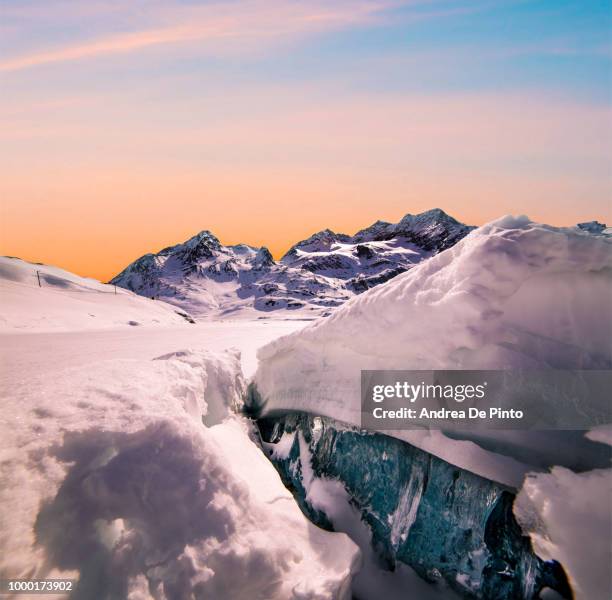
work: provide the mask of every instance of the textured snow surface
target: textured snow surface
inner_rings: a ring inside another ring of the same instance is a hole
[[[3,577],[77,576],[81,597],[155,598],[186,597],[190,590],[206,598],[330,599],[347,597],[360,552],[346,535],[324,532],[307,521],[272,466],[252,440],[248,423],[231,412],[231,407],[240,403],[244,387],[238,352],[183,351],[154,359],[114,359],[46,372],[22,369],[14,386],[5,387],[0,428],[0,571]]]
[[[612,562],[612,513],[611,509],[612,489],[612,469],[599,469],[578,474],[561,467],[554,467],[550,473],[533,474],[527,478],[514,506],[514,512],[524,532],[529,532],[537,554],[544,559],[556,559],[562,563],[567,572],[578,599],[593,600],[607,600],[612,597],[612,581],[610,575],[610,566]]]
[[[504,217],[474,231],[454,246],[420,264],[381,287],[369,291],[345,304],[327,319],[270,343],[259,351],[260,364],[255,379],[268,410],[297,409],[360,425],[360,369],[502,369],[538,367],[543,368],[610,368],[612,364],[612,239],[573,228],[556,228],[534,223],[525,217]],[[483,476],[518,487],[531,466],[523,459],[488,451],[471,441],[451,440],[438,431],[404,431],[391,433],[437,456]]]
[[[259,347],[282,335],[297,330],[306,324],[301,321],[278,320],[274,321],[242,321],[200,322],[195,325],[167,327],[137,327],[65,332],[0,333],[0,389],[8,390],[22,382],[25,377],[33,373],[53,379],[54,373],[61,369],[91,364],[103,360],[118,358],[144,358],[149,359],[182,348],[202,349],[220,351],[235,348],[240,349],[242,369],[246,377],[252,376],[257,366],[256,352]]]
[[[189,326],[188,322],[176,312],[176,307],[140,296],[118,287],[116,295],[114,286],[103,284],[93,279],[83,278],[55,267],[30,263],[17,258],[0,257],[0,331],[76,331],[122,327],[155,326]]]

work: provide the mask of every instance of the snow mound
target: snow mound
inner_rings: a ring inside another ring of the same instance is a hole
[[[67,271],[51,266],[32,263],[16,258],[0,257],[0,295],[1,299],[0,330],[14,332],[76,331],[122,327],[177,325],[188,325],[186,317],[178,314],[175,308],[165,303],[141,297],[127,290],[102,283],[93,279],[80,277]]]
[[[229,410],[240,403],[244,389],[237,352],[220,353],[184,351],[151,360],[112,360],[56,372],[52,379],[33,375],[6,395],[0,430],[0,577],[78,577],[76,594],[80,597],[148,598],[205,597],[215,598],[324,599],[349,597],[351,578],[360,554],[346,535],[322,531],[306,520],[271,464],[252,440],[249,424]]]
[[[574,473],[566,468],[554,467],[550,473],[532,474],[527,477],[514,505],[514,512],[524,532],[529,533],[537,553],[544,559],[554,558],[561,561],[569,575],[578,598],[607,600],[612,597],[612,581],[609,570],[612,559],[612,547],[609,542],[612,531],[612,513],[609,508],[612,495],[612,469],[597,469],[583,473]],[[612,426],[600,426],[587,433],[588,438],[612,446]],[[612,450],[608,449],[612,459]]]
[[[455,245],[392,280],[349,301],[329,318],[272,342],[259,350],[260,364],[254,380],[268,410],[301,410],[360,425],[360,369],[419,369],[612,368],[612,239],[575,228],[557,228],[532,222],[528,218],[507,216],[477,229]],[[458,466],[518,488],[529,467],[509,456],[488,452],[470,441],[450,440],[440,432],[402,431],[393,434]]]
[[[555,467],[550,473],[534,474],[527,478],[514,506],[514,512],[524,532],[529,533],[537,554],[544,559],[554,559],[560,561],[568,573],[577,598],[597,600],[606,600],[612,597],[612,581],[610,577],[610,565],[612,561],[612,547],[609,542],[612,531],[612,514],[610,510],[610,500],[612,496],[612,469],[600,469],[578,474],[561,467]]]

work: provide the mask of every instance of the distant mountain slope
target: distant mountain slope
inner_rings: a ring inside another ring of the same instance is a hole
[[[276,263],[266,247],[256,248],[245,245],[225,246],[209,231],[203,231],[183,243],[166,248],[155,254],[146,254],[131,264],[110,282],[145,296],[159,297],[198,316],[218,316],[243,315],[280,310],[296,312],[303,318],[323,314],[357,294],[391,279],[432,255],[453,245],[473,229],[457,221],[438,208],[416,215],[406,215],[397,225],[379,221],[351,236],[326,229],[295,245]]]
[[[84,278],[53,266],[32,263],[11,257],[0,257],[0,295],[1,301],[0,330],[33,332],[86,330],[136,326],[188,325],[190,317],[169,304],[141,297],[129,291],[111,286],[89,278]]]

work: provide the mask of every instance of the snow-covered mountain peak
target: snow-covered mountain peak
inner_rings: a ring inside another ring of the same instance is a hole
[[[415,232],[422,231],[433,228],[437,228],[459,226],[463,225],[439,208],[435,208],[415,215],[411,214],[405,215],[400,221],[397,226],[399,231],[411,231]]]
[[[303,308],[309,317],[314,317],[342,304],[351,297],[386,281],[407,270],[422,260],[452,245],[474,228],[459,223],[438,208],[416,215],[407,215],[397,224],[378,221],[353,236],[324,229],[297,243],[277,263],[265,245],[259,248],[241,244],[226,247],[210,230],[204,230],[184,242],[141,257],[114,278],[112,282],[142,295],[160,297],[197,315],[214,316],[281,309],[293,311]]]
[[[353,241],[368,241],[376,239],[382,239],[393,225],[386,221],[378,220],[368,227],[357,232],[353,237]]]
[[[393,231],[394,235],[403,236],[428,250],[443,250],[453,245],[468,233],[474,227],[469,227],[461,223],[440,209],[436,208],[416,215],[407,214],[396,226]]]
[[[263,246],[256,251],[253,264],[254,268],[260,269],[274,266],[275,262],[271,253],[267,247]]]
[[[257,254],[258,248],[245,244],[238,244],[236,245],[228,246],[235,254],[240,255],[249,256],[253,256]]]
[[[196,245],[203,241],[209,243],[220,246],[220,242],[218,238],[209,230],[203,230],[185,242],[184,245],[189,246]]]
[[[349,242],[351,238],[345,234],[335,232],[330,229],[324,229],[299,242],[290,248],[285,255],[281,258],[281,262],[289,264],[295,260],[299,256],[299,252],[322,252],[329,251],[333,245],[338,243]]]
[[[174,247],[172,254],[180,253],[180,254],[186,262],[195,262],[202,258],[211,258],[215,252],[220,251],[222,247],[218,238],[208,230],[204,230],[199,233],[188,240],[184,243]]]
[[[396,224],[379,221],[356,233],[351,239],[355,242],[381,241],[396,238],[401,238],[408,242],[411,242],[423,249],[436,252],[452,246],[474,228],[461,223],[439,208],[435,208],[418,214],[407,214]]]

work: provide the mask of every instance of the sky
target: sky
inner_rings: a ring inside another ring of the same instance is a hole
[[[466,223],[479,225],[505,214],[526,214],[535,220],[561,226],[596,219],[612,224],[612,1],[488,0],[229,0],[225,2],[189,0],[0,0],[0,253],[55,265],[106,281],[139,256],[189,238],[202,229],[212,230],[224,243],[267,245],[278,258],[294,243],[325,227],[350,234],[378,219],[397,221],[404,215],[438,207]]]

